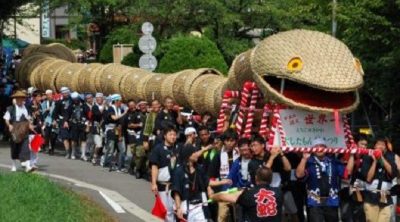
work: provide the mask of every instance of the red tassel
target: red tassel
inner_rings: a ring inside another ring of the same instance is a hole
[[[336,108],[334,111],[334,113],[335,127],[335,131],[336,135],[340,135],[341,134],[340,127],[339,116],[339,112]]]

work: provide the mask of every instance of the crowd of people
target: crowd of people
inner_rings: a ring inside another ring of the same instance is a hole
[[[385,222],[394,221],[396,197],[400,191],[396,183],[400,166],[399,157],[393,153],[390,143],[385,139],[368,140],[361,135],[357,140],[357,147],[366,148],[369,141],[374,151],[369,155],[344,155],[338,156],[322,153],[285,153],[278,147],[266,148],[267,139],[254,132],[250,138],[242,138],[232,129],[227,129],[223,134],[216,134],[216,120],[208,113],[198,116],[179,107],[170,97],[163,101],[153,100],[150,105],[145,101],[123,101],[122,95],[80,94],[63,86],[58,94],[50,90],[42,91],[31,89],[26,92],[17,90],[12,96],[13,104],[7,108],[3,118],[10,134],[11,147],[12,171],[17,171],[19,167],[18,160],[28,173],[38,169],[38,154],[28,147],[33,135],[42,134],[45,141],[41,151],[50,155],[60,154],[61,149],[56,150],[58,144],[63,146],[62,153],[65,158],[86,161],[113,171],[132,174],[138,179],[143,178],[150,181],[152,192],[160,198],[166,210],[165,221],[308,221],[315,222],[358,221]],[[325,148],[327,143],[321,138],[316,138],[313,142],[313,147]]]

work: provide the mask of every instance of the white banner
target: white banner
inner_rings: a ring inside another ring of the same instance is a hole
[[[50,38],[50,16],[49,5],[49,1],[47,0],[48,1],[44,1],[42,8],[41,28],[42,32],[42,37],[46,38]]]
[[[336,134],[334,114],[329,114],[315,113],[301,110],[291,109],[281,109],[280,112],[281,120],[283,129],[286,135],[286,145],[289,147],[312,147],[312,141],[316,138],[321,138],[325,139],[326,143],[329,148],[344,148],[346,147],[344,130],[343,125],[342,116],[339,115],[339,132],[341,132]],[[275,134],[275,140],[280,135]],[[277,139],[273,142],[276,144]]]

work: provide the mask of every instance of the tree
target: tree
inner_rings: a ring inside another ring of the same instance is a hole
[[[0,36],[0,49],[2,48],[2,41],[4,33],[3,32],[5,27],[5,23],[7,23],[9,19],[15,16],[20,12],[21,12],[21,6],[22,6],[28,3],[33,2],[33,0],[11,0],[13,1],[7,0],[0,0],[0,6],[1,4],[0,11],[0,29],[1,27]],[[2,50],[0,50],[0,55],[1,53],[2,55]]]
[[[400,2],[393,0],[362,0],[360,1],[346,1],[339,5],[338,13],[339,29],[339,38],[348,44],[357,57],[362,61],[365,72],[365,86],[363,90],[364,107],[377,125],[377,133],[395,139],[397,144],[400,144],[399,140],[400,136],[400,111],[396,108],[400,106],[400,95],[393,92],[400,88],[400,66],[400,49],[397,42],[400,38]]]
[[[224,60],[222,55],[214,43],[205,37],[185,36],[179,36],[170,39],[161,50],[164,54],[160,61],[157,71],[165,73],[171,73],[180,71],[184,69],[193,69],[206,67],[213,68],[217,69],[223,73],[227,73],[228,67]]]

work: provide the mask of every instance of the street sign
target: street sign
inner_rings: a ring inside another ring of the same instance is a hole
[[[41,37],[45,38],[49,38],[50,36],[50,16],[49,1],[47,0],[45,0],[42,9],[41,27],[42,31],[41,35],[42,35]]]
[[[154,29],[153,25],[149,22],[144,22],[146,23],[143,23],[141,28],[142,32],[146,35],[151,35],[151,33],[152,33]]]
[[[138,44],[139,48],[143,53],[148,54],[153,53],[156,48],[157,44],[155,38],[150,35],[144,35],[139,39],[139,43]]]
[[[140,57],[139,62],[139,67],[150,71],[154,71],[157,66],[157,59],[151,53],[155,51],[157,44],[156,40],[151,34],[154,29],[153,25],[149,22],[146,22],[142,24],[142,31],[144,34],[139,40],[138,44],[139,48],[139,49],[145,54]]]
[[[143,69],[149,70],[150,71],[154,71],[157,66],[157,60],[153,55],[149,54],[145,54],[141,56],[139,60],[139,67]]]

